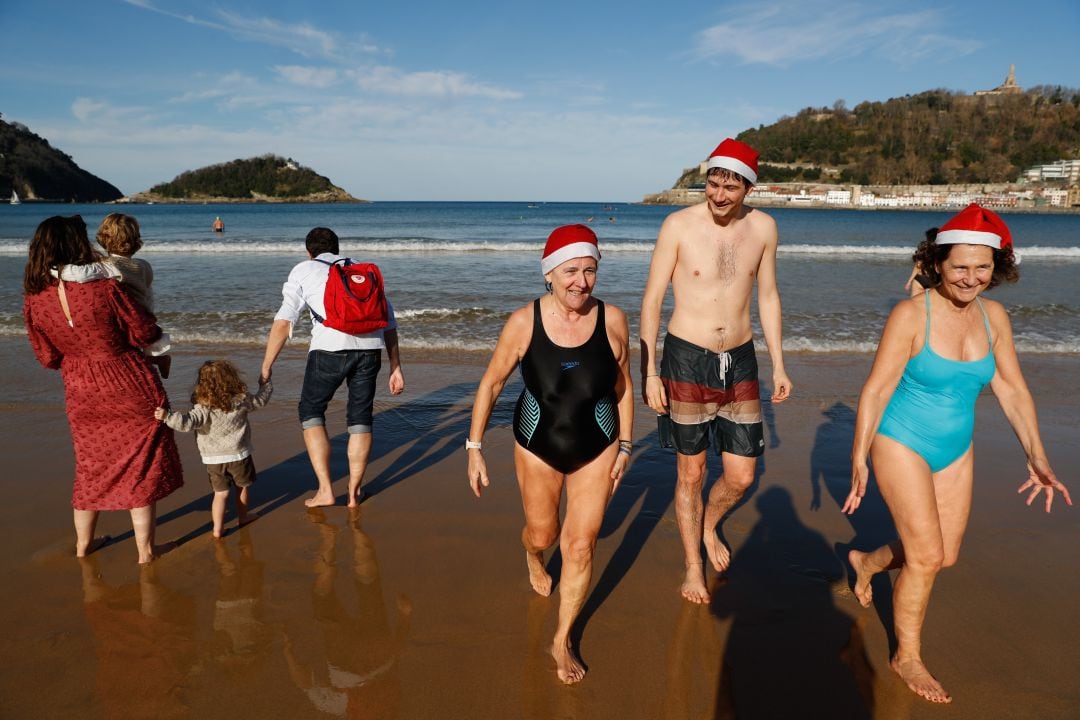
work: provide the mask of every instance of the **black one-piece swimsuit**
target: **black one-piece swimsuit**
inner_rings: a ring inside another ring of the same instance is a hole
[[[572,473],[596,457],[618,437],[619,423],[614,391],[618,375],[618,365],[606,334],[604,303],[599,301],[595,330],[584,344],[571,348],[555,345],[548,337],[543,327],[539,298],[534,303],[533,332],[529,347],[519,365],[525,387],[515,406],[513,429],[516,441],[561,473]]]

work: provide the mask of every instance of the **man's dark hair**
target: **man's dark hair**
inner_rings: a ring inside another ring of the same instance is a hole
[[[312,258],[316,257],[320,254],[329,252],[335,255],[339,253],[339,240],[337,235],[331,229],[323,227],[316,227],[307,234],[305,243],[307,251]]]
[[[753,184],[750,180],[735,171],[719,167],[713,167],[708,170],[707,177],[718,175],[724,180],[729,180],[733,179],[742,183],[748,192]]]

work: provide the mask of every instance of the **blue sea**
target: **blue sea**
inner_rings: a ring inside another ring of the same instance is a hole
[[[596,296],[626,309],[636,338],[639,306],[653,243],[664,218],[678,208],[632,204],[496,202],[378,202],[354,205],[130,205],[25,204],[0,206],[0,336],[22,335],[21,279],[28,242],[40,220],[55,214],[82,214],[92,234],[109,211],[127,212],[139,218],[145,245],[138,255],[153,264],[158,318],[176,343],[261,345],[280,301],[280,287],[292,266],[306,257],[302,240],[311,227],[328,226],[338,232],[344,253],[380,264],[398,319],[403,347],[437,351],[485,351],[493,347],[507,314],[544,291],[538,260],[548,232],[563,223],[588,223],[598,233],[602,254]],[[912,250],[927,228],[945,223],[951,212],[766,209],[778,222],[781,243],[777,270],[784,308],[784,350],[805,353],[872,352],[890,308],[903,296]],[[1025,353],[1080,354],[1080,215],[1011,214],[1006,216],[1022,258],[1020,283],[990,291],[1011,310],[1018,348]],[[225,234],[213,234],[210,225],[217,215],[225,222]],[[297,331],[297,342],[303,342],[308,330],[305,322]]]

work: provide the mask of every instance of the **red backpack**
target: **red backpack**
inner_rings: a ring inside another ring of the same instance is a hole
[[[346,257],[330,262],[315,258],[316,260],[330,266],[324,293],[325,319],[312,310],[313,318],[326,326],[350,335],[362,334],[385,328],[389,323],[388,305],[384,290],[383,278],[377,265],[373,263],[354,263]]]

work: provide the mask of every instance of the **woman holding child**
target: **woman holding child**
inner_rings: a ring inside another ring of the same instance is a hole
[[[91,247],[82,218],[54,216],[40,223],[30,244],[24,275],[24,318],[30,343],[39,362],[46,368],[59,369],[64,380],[66,409],[72,433],[76,467],[72,501],[76,534],[76,556],[83,557],[95,549],[94,532],[99,510],[130,510],[140,564],[154,559],[155,503],[183,485],[182,470],[172,431],[154,418],[155,408],[168,405],[164,388],[140,348],[150,346],[162,336],[155,317],[110,279],[81,283],[66,282],[56,276],[68,265],[89,265],[102,259]]]

